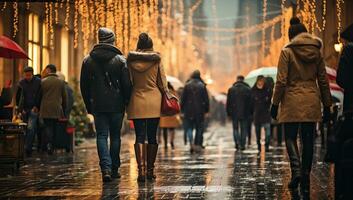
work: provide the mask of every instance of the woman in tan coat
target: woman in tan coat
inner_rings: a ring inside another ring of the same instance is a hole
[[[298,18],[292,18],[290,22],[289,35],[290,43],[285,46],[282,51],[279,58],[277,78],[272,102],[271,115],[276,120],[278,107],[280,111],[278,117],[279,123],[283,123],[285,134],[285,140],[291,168],[292,178],[288,186],[291,189],[295,189],[300,185],[304,196],[308,197],[310,194],[310,173],[312,164],[315,129],[316,122],[322,121],[321,102],[324,107],[324,121],[329,117],[329,108],[331,105],[331,98],[328,80],[326,76],[325,65],[323,58],[320,52],[322,45],[321,40],[307,33],[306,27],[302,24]],[[300,158],[297,142],[297,135],[299,131],[301,134],[302,152],[301,159]]]
[[[166,78],[163,68],[160,64],[161,60],[159,53],[153,51],[153,40],[145,33],[141,33],[137,45],[137,50],[130,52],[127,58],[128,67],[131,74],[131,79],[133,84],[133,88],[130,102],[127,110],[128,118],[133,121],[136,135],[135,150],[136,158],[138,166],[138,181],[145,181],[145,178],[152,180],[156,178],[154,174],[154,163],[156,158],[158,147],[156,136],[157,131],[161,114],[161,106],[162,96],[160,90],[168,91],[167,87]],[[147,135],[148,144],[144,143]]]
[[[181,126],[181,121],[179,115],[177,114],[178,115],[170,116],[165,116],[161,117],[160,122],[160,134],[163,130],[163,136],[165,148],[166,150],[168,147],[168,133],[169,131],[170,139],[170,144],[172,149],[174,149],[174,143],[175,133],[175,129]],[[170,92],[171,93],[175,96],[177,97],[178,95],[174,88],[173,87],[169,81],[168,83],[168,88]]]

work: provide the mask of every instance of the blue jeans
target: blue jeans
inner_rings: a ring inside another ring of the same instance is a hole
[[[37,132],[38,128],[38,113],[35,113],[31,111],[30,110],[28,114],[27,125],[28,125],[27,128],[25,140],[26,151],[31,153],[32,149],[34,138]]]
[[[204,124],[204,120],[202,119],[186,119],[185,117],[184,121],[184,125],[186,130],[187,136],[189,140],[190,144],[193,144],[193,131],[195,127],[196,131],[196,132],[194,144],[197,145],[202,146],[203,140]]]
[[[261,147],[261,142],[260,144],[261,136],[261,128],[263,127],[265,131],[265,146],[268,147],[269,147],[270,140],[271,134],[271,127],[270,123],[264,123],[262,124],[255,124],[255,126],[256,138],[258,147]]]
[[[106,171],[117,170],[120,166],[120,150],[121,142],[120,133],[124,116],[124,114],[120,113],[96,113],[94,116],[97,135],[97,148],[100,161],[99,163],[100,165],[101,171]],[[110,150],[108,147],[108,137],[110,134]]]
[[[246,138],[246,137],[248,134],[248,120],[238,120],[233,118],[232,123],[233,121],[233,135],[234,143],[238,146],[239,144],[241,148],[245,148]],[[239,130],[240,127],[240,132]]]

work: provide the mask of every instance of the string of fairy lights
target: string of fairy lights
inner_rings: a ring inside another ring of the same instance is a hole
[[[342,42],[340,40],[340,36],[342,25],[342,21],[341,17],[342,13],[342,7],[340,7],[344,4],[344,0],[336,0],[337,18],[337,23],[338,21],[337,28],[338,33],[337,35],[337,39],[338,43]]]
[[[303,19],[303,23],[308,27],[309,31],[309,32],[314,33],[316,29],[320,32],[324,31],[326,26],[326,22],[327,4],[327,0],[322,0],[322,16],[321,20],[322,22],[322,26],[319,25],[318,20],[316,16],[317,6],[316,0],[298,0],[297,7],[298,11],[302,17]],[[304,5],[302,10],[300,10],[300,4]]]

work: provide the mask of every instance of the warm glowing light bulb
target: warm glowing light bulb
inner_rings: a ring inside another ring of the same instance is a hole
[[[343,47],[342,43],[338,43],[334,45],[334,48],[336,52],[341,52],[341,51]]]

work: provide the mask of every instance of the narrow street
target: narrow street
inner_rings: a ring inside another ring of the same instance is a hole
[[[182,139],[182,132],[176,133],[176,150],[165,150],[164,145],[160,147],[156,165],[156,171],[157,179],[155,183],[138,184],[136,180],[137,176],[137,170],[133,147],[134,139],[133,134],[123,136],[121,153],[122,165],[120,170],[122,178],[107,184],[102,184],[94,140],[89,141],[77,149],[74,154],[58,153],[52,156],[34,154],[32,158],[26,160],[26,164],[22,166],[18,175],[14,176],[0,177],[0,199],[131,199],[249,199],[290,199],[291,195],[287,188],[287,184],[290,178],[289,164],[285,149],[285,147],[272,147],[270,153],[262,153],[258,158],[255,144],[243,152],[235,152],[230,124],[224,127],[214,124],[205,135],[206,150],[202,153],[190,155],[188,146],[184,146]],[[323,151],[321,151],[320,142],[318,138],[315,148],[315,155],[311,180],[311,199],[333,199],[333,167],[322,162]]]

